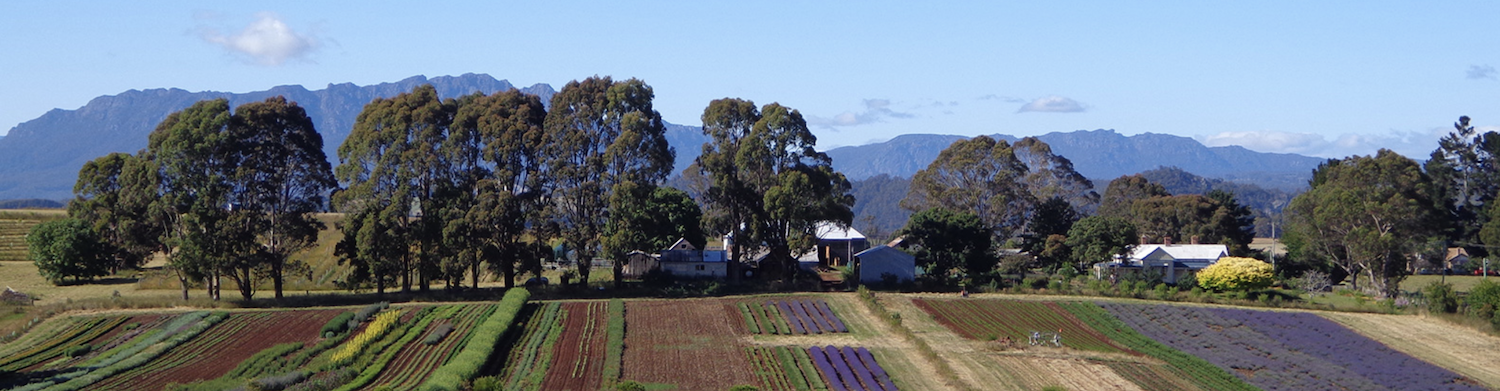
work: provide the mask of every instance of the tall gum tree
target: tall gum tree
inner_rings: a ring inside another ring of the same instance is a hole
[[[1420,245],[1436,234],[1436,220],[1440,213],[1434,205],[1430,180],[1415,161],[1383,148],[1374,156],[1357,156],[1331,161],[1319,167],[1309,190],[1293,199],[1288,209],[1288,235],[1293,236],[1303,252],[1326,259],[1353,277],[1363,275],[1375,290],[1387,295],[1395,295],[1406,272],[1409,255]],[[1358,289],[1357,277],[1353,284]]]
[[[970,139],[956,141],[947,148],[926,168],[914,175],[908,195],[902,202],[903,207],[914,212],[938,207],[975,213],[989,227],[998,242],[1003,242],[1022,232],[1032,210],[1038,202],[1027,184],[1029,169],[1017,156],[1010,144],[1003,140],[996,140],[987,136],[980,136]]]
[[[654,93],[650,86],[635,78],[617,82],[609,77],[594,77],[570,82],[554,95],[544,123],[545,139],[544,159],[547,163],[546,175],[554,190],[548,207],[553,220],[560,226],[563,239],[576,253],[581,281],[588,282],[593,258],[599,254],[609,217],[609,199],[615,185],[625,182],[658,184],[670,174],[675,153],[665,139],[665,126],[652,104]]]
[[[456,104],[453,99],[440,100],[433,85],[423,85],[391,98],[376,99],[367,105],[357,118],[351,133],[338,150],[340,162],[334,175],[346,188],[335,196],[335,202],[345,213],[358,213],[364,208],[380,208],[381,212],[367,215],[389,220],[377,225],[390,227],[404,236],[409,249],[381,257],[399,256],[400,261],[397,269],[402,290],[411,291],[413,276],[422,290],[427,290],[431,279],[439,274],[437,267],[442,230],[440,218],[423,218],[429,212],[438,217],[443,207],[439,194],[457,176],[441,148],[448,138]]]
[[[336,186],[329,163],[323,152],[323,140],[303,108],[279,95],[263,101],[245,104],[236,108],[229,130],[238,166],[233,175],[238,186],[231,201],[250,227],[273,285],[275,299],[283,298],[284,276],[290,255],[315,243],[323,224],[314,218],[313,213],[320,211],[325,202],[324,195]]]
[[[512,90],[487,96],[477,95],[461,101],[454,122],[455,133],[472,134],[480,139],[480,157],[489,170],[475,185],[473,207],[467,210],[463,218],[479,247],[479,257],[488,259],[490,267],[501,275],[506,287],[513,287],[519,264],[525,256],[525,244],[520,241],[528,230],[528,222],[538,221],[546,201],[549,188],[544,176],[545,163],[542,159],[545,137],[544,128],[546,109],[538,96]],[[468,265],[473,284],[478,287],[479,264],[478,260]]]
[[[815,150],[816,138],[809,130],[800,112],[776,103],[767,104],[757,111],[753,102],[737,99],[722,99],[711,102],[704,115],[704,132],[713,139],[704,146],[704,155],[698,159],[699,165],[712,181],[707,193],[711,207],[710,227],[731,234],[731,278],[739,278],[738,267],[748,249],[764,246],[768,255],[760,266],[762,272],[791,279],[797,268],[795,255],[810,249],[816,244],[816,227],[821,222],[830,222],[847,227],[852,221],[853,196],[849,194],[851,186],[843,175],[832,169],[831,158]]]
[[[184,110],[170,114],[149,136],[147,158],[153,160],[159,170],[160,212],[164,220],[163,242],[171,268],[179,279],[183,300],[188,299],[189,279],[204,278],[210,295],[217,300],[217,274],[222,256],[216,251],[223,248],[222,242],[213,235],[227,215],[228,174],[234,163],[225,149],[231,114],[227,99],[218,99],[198,102]]]

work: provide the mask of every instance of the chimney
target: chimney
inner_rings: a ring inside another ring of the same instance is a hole
[[[1190,237],[1190,244],[1196,245],[1200,244],[1199,242],[1200,238],[1198,235],[1194,235]]]
[[[1146,235],[1141,235],[1139,239],[1139,244],[1141,245],[1150,244],[1149,241],[1149,237]]]
[[[1166,245],[1171,245],[1172,243],[1172,238],[1169,236],[1164,236],[1163,239],[1163,244]]]

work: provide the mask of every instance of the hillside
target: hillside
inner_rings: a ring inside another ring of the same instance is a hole
[[[1053,152],[1070,160],[1078,172],[1089,178],[1107,180],[1160,167],[1184,167],[1193,174],[1213,178],[1221,178],[1273,188],[1289,190],[1305,187],[1311,172],[1323,159],[1298,155],[1253,152],[1238,146],[1208,147],[1191,138],[1163,134],[1145,133],[1133,136],[1124,136],[1112,130],[1080,131],[1070,132],[1051,132],[1037,137],[1051,146]],[[834,160],[834,166],[854,180],[882,174],[908,178],[927,166],[945,148],[963,136],[926,134],[901,135],[886,142],[832,149],[827,152]],[[1014,142],[1020,137],[997,134],[990,137]]]

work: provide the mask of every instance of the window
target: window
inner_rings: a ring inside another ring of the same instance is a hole
[[[703,265],[697,265],[695,266],[696,270],[701,271],[705,270],[705,266]]]

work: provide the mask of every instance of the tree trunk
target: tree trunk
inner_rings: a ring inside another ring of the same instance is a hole
[[[180,270],[176,273],[180,283],[182,300],[186,301],[189,300],[189,290],[186,276],[185,276]]]
[[[623,271],[624,261],[621,259],[617,259],[612,262],[613,266],[614,287],[618,289],[623,287]]]
[[[278,300],[283,299],[283,288],[284,284],[283,271],[283,267],[285,260],[277,256],[278,260],[273,260],[271,263],[271,270],[274,292],[274,298]]]

